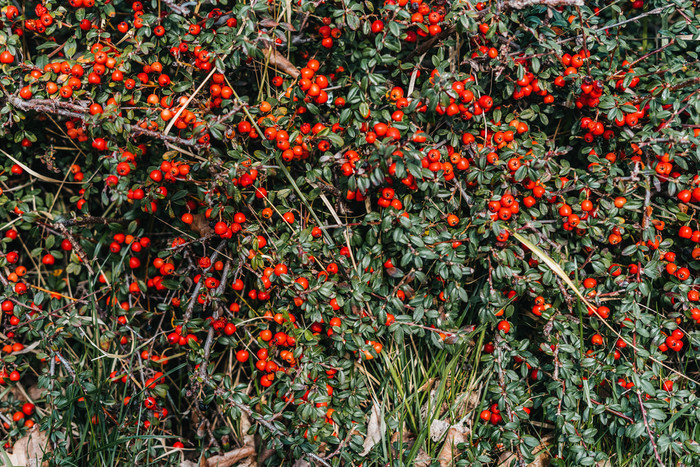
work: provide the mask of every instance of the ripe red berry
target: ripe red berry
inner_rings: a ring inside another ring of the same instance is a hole
[[[501,331],[507,334],[510,331],[511,327],[510,323],[507,321],[503,320],[499,322],[497,327],[499,331]]]

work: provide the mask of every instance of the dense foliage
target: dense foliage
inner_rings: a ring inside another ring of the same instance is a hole
[[[255,447],[242,458],[264,465],[290,465],[300,458],[319,465],[453,462],[460,465],[527,464],[544,449],[555,465],[695,464],[700,460],[698,390],[700,299],[700,137],[699,19],[692,1],[512,0],[485,2],[430,0],[251,1],[105,0],[2,1],[0,40],[1,269],[0,437],[5,457],[27,432],[47,434],[49,465],[176,465]],[[461,430],[459,439],[435,431],[436,421]]]

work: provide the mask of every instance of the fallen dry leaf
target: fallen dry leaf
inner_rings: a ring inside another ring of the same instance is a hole
[[[546,448],[551,444],[552,435],[546,435],[541,441],[540,445],[534,448],[532,452],[534,454],[538,454],[534,461],[528,464],[527,467],[548,467],[550,464],[550,457],[549,452]],[[516,457],[514,453],[510,452],[505,452],[498,458],[498,467],[508,467],[514,464]]]
[[[367,430],[367,435],[363,444],[363,450],[360,456],[365,456],[369,453],[373,446],[377,444],[381,439],[386,428],[384,420],[381,413],[381,409],[376,401],[373,404],[370,418]]]
[[[269,18],[264,18],[257,24],[261,27],[266,28],[273,28],[279,25],[277,22]]]
[[[265,55],[268,59],[270,65],[288,74],[296,79],[300,75],[300,71],[283,55],[274,48],[270,47],[263,51]]]
[[[414,467],[429,467],[432,463],[432,458],[421,448],[418,452],[414,461]]]
[[[392,435],[390,440],[391,444],[397,443],[401,438],[405,444],[406,443],[415,438],[413,434],[408,431],[404,429],[402,433],[399,431],[395,431]]]
[[[214,233],[214,230],[210,227],[209,222],[205,215],[200,213],[201,214],[193,214],[193,221],[190,225],[190,228],[199,234],[200,236],[205,237],[210,235]]]
[[[7,454],[13,466],[32,467],[37,467],[41,465],[46,465],[47,463],[42,464],[41,461],[45,453],[51,451],[52,449],[47,436],[45,432],[39,431],[38,426],[35,426],[23,437],[17,440],[14,445],[12,454]]]
[[[500,467],[509,467],[516,461],[516,457],[514,453],[510,451],[507,451],[502,453],[499,457],[497,461],[497,466]]]
[[[449,422],[439,419],[435,419],[431,424],[429,429],[430,437],[433,442],[437,442],[444,437],[445,433],[450,429],[451,425]]]
[[[251,427],[250,417],[245,413],[241,413],[240,427],[241,433],[243,436],[243,445],[253,445],[254,441],[254,435],[248,433]]]
[[[425,391],[431,389],[434,382],[437,381],[437,378],[429,378],[418,390],[417,392],[420,392]]]
[[[461,427],[451,426],[447,432],[444,444],[438,456],[438,461],[441,467],[445,467],[453,465],[455,457],[459,455],[460,452],[457,447],[459,443],[464,443],[466,440],[466,431]]]
[[[472,390],[464,392],[458,395],[456,399],[456,413],[460,414],[460,416],[466,416],[470,413],[477,408],[481,399],[481,391],[482,387],[479,386]],[[471,422],[471,416],[466,420]]]
[[[35,400],[42,399],[48,391],[48,389],[44,388],[39,388],[37,384],[32,384],[27,390],[27,392],[29,396],[32,400]]]

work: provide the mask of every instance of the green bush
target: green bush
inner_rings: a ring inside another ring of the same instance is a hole
[[[205,2],[92,0],[3,3],[0,35],[0,86],[2,281],[0,412],[3,462],[16,462],[29,433],[46,435],[48,465],[179,465],[186,460],[211,465],[255,459],[260,465],[292,465],[299,458],[318,465],[524,465],[544,456],[553,465],[695,465],[700,461],[698,389],[700,226],[698,19],[693,1],[502,0],[489,3],[391,0]]]

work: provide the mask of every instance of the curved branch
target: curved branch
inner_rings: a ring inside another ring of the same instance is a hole
[[[41,113],[54,114],[70,118],[77,118],[83,120],[90,116],[89,108],[72,103],[59,101],[52,99],[32,99],[24,100],[14,96],[10,96],[7,101],[14,107],[23,111],[33,111]],[[135,136],[141,134],[164,141],[184,146],[199,146],[200,144],[194,139],[187,139],[174,136],[166,135],[162,133],[142,128],[136,125],[127,125],[128,131]]]

